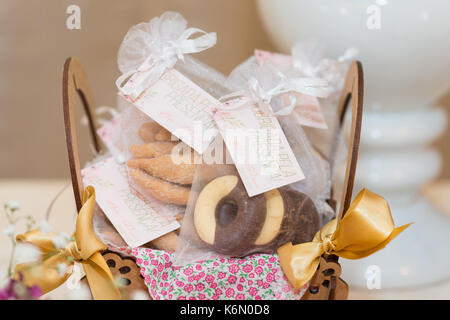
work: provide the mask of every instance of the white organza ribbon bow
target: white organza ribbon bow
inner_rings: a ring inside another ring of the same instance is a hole
[[[251,97],[249,103],[256,103],[264,113],[271,115],[278,115],[282,116],[289,115],[294,109],[296,107],[297,99],[293,93],[295,92],[311,96],[319,97],[323,98],[327,97],[329,93],[327,80],[319,78],[288,78],[279,72],[280,81],[279,84],[272,88],[268,89],[264,89],[255,77],[251,77],[248,81],[248,90],[240,91],[221,97],[220,101],[223,101],[238,97]],[[272,109],[271,104],[273,98],[284,93],[289,93],[289,104],[281,108],[276,112]]]
[[[186,28],[187,24],[186,20],[178,13],[172,12],[166,12],[160,17],[153,18],[149,23],[142,23],[130,29],[123,42],[119,51],[119,67],[123,74],[115,81],[118,88],[123,94],[135,99],[162,76],[166,70],[174,67],[178,60],[184,61],[184,55],[187,54],[200,52],[216,45],[216,33],[209,33],[197,28]],[[132,86],[124,86],[127,79],[134,75],[141,73]],[[195,38],[190,38],[197,33],[203,34]]]

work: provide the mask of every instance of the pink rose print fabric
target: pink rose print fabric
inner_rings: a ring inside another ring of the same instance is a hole
[[[191,264],[181,267],[174,267],[171,262],[174,254],[165,251],[143,248],[114,248],[113,250],[126,253],[135,257],[137,265],[141,268],[141,273],[153,299],[158,300],[258,300],[299,300],[307,289],[307,284],[296,293],[289,284],[280,267],[278,255],[260,254],[254,254],[241,259],[235,258],[223,258],[203,261],[195,264]]]

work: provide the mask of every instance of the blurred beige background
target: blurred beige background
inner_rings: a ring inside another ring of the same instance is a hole
[[[189,25],[218,33],[218,43],[214,48],[195,56],[226,74],[251,54],[254,48],[275,50],[262,27],[254,1],[188,0],[135,0],[131,1],[113,0],[1,0],[0,8],[0,178],[64,178],[69,176],[63,127],[61,88],[62,68],[65,58],[76,55],[84,65],[92,86],[97,104],[114,106],[116,99],[115,80],[119,75],[116,60],[116,55],[122,39],[131,26],[156,16],[167,10],[179,11],[188,19]],[[67,30],[66,25],[66,9],[71,3],[81,6],[81,30]],[[444,166],[442,177],[450,177],[450,129],[437,143],[444,156]],[[85,129],[81,134],[80,143],[82,163],[91,157],[87,134]],[[450,96],[441,100],[449,108]]]

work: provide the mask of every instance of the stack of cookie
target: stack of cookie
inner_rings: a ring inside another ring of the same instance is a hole
[[[137,145],[131,145],[129,149],[132,159],[128,160],[127,164],[130,178],[135,183],[138,190],[155,198],[165,203],[169,203],[177,205],[186,205],[188,201],[191,187],[195,172],[195,165],[193,159],[196,155],[195,152],[176,139],[172,139],[171,133],[155,122],[147,122],[140,127],[138,133],[144,143]],[[189,155],[187,158],[185,154],[180,154],[179,149],[185,150],[188,148]]]
[[[148,195],[160,201],[168,204],[183,205],[187,204],[195,172],[195,165],[192,158],[196,155],[194,151],[175,137],[167,130],[155,122],[146,122],[138,129],[138,134],[143,143],[129,146],[130,158],[127,162],[128,171],[131,182],[137,191],[144,195]],[[178,241],[178,236],[179,230],[164,235],[148,244],[149,247],[170,251],[175,251]],[[184,216],[178,215],[177,219],[181,224]],[[179,154],[181,149],[184,154]]]

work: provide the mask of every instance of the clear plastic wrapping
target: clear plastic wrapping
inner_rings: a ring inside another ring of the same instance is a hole
[[[344,83],[345,75],[348,69],[350,61],[358,55],[358,50],[355,48],[349,48],[340,56],[336,58],[327,58],[325,45],[316,41],[305,41],[294,44],[292,48],[292,57],[295,70],[304,76],[316,76],[326,79],[329,85],[330,91],[329,97],[320,99],[321,108],[328,125],[328,130],[318,130],[314,128],[305,128],[305,131],[313,144],[324,156],[328,158],[332,157],[332,148],[335,144],[337,139],[342,139],[342,135],[337,135],[337,127],[339,120],[337,107],[338,103]]]
[[[330,196],[331,183],[329,163],[312,146],[298,121],[291,113],[295,112],[295,108],[289,113],[282,115],[276,113],[287,106],[280,95],[269,98],[271,113],[276,116],[284,134],[305,176],[303,180],[250,197],[235,166],[229,163],[198,166],[194,180],[180,235],[175,263],[180,265],[221,255],[241,257],[254,253],[275,253],[278,248],[287,242],[300,243],[310,241],[319,228],[322,220],[326,221],[335,213],[326,201]],[[264,93],[276,86],[284,79],[295,76],[287,71],[283,72],[274,66],[259,66],[253,57],[234,70],[227,80],[227,85],[235,91],[245,91],[250,82],[256,80],[260,86],[260,92],[253,92],[256,96],[253,100],[265,98]]]
[[[193,150],[174,136],[167,130],[140,111],[130,103],[120,103],[123,107],[122,136],[126,150],[125,158],[129,175],[130,184],[141,194],[152,201],[156,200],[171,206],[186,206],[195,170],[195,164],[184,161],[182,157],[194,157],[198,156]],[[187,44],[177,43],[183,38],[186,31],[187,22],[179,13],[167,12],[160,17],[154,18],[147,23],[142,23],[130,29],[123,42],[119,51],[118,65],[123,74],[127,74],[133,70],[137,70],[150,56],[155,62],[152,70],[157,70],[161,65],[165,66],[162,73],[166,72],[172,68],[178,71],[212,96],[218,98],[229,91],[224,85],[226,78],[222,74],[191,57],[186,55],[180,57],[180,53]],[[191,46],[195,46],[194,41],[185,39]],[[201,48],[197,51],[205,49],[206,45],[197,45]],[[183,53],[196,52],[190,49]]]
[[[195,152],[135,106],[131,100],[119,95],[118,102],[119,113],[115,113],[115,117],[101,128],[99,133],[108,148],[108,153],[96,157],[88,166],[112,157],[126,168],[128,175],[128,185],[122,188],[128,195],[130,186],[134,197],[137,196],[143,199],[149,211],[156,212],[160,215],[177,219],[180,223],[183,217],[195,170],[194,162],[187,164],[183,157],[192,157],[197,156]],[[159,17],[153,18],[148,22],[139,24],[131,28],[125,37],[118,53],[118,67],[123,74],[116,83],[121,91],[121,86],[130,80],[132,75],[143,71],[142,66],[149,61],[150,65],[145,71],[149,76],[146,83],[149,87],[143,87],[144,90],[152,86],[163,75],[173,69],[177,71],[208,93],[214,97],[219,97],[228,92],[225,86],[226,77],[217,71],[187,55],[207,49],[215,44],[215,34],[204,32],[196,28],[187,28],[187,22],[179,13],[167,12]],[[97,234],[102,241],[112,247],[122,247],[125,242],[100,208],[98,206],[94,217],[94,227]],[[178,241],[178,231],[172,231],[146,244],[145,246],[170,251],[174,251]],[[115,204],[112,198],[110,204]]]
[[[133,106],[123,111],[122,134],[122,138],[126,147],[125,157],[129,178],[130,185],[143,196],[147,198],[151,203],[159,202],[163,203],[165,208],[170,211],[175,209],[175,206],[184,206],[186,205],[195,169],[194,163],[184,165],[178,164],[173,160],[177,149],[183,150],[189,148],[174,137],[166,130],[146,115]],[[185,211],[181,207],[178,211]]]

